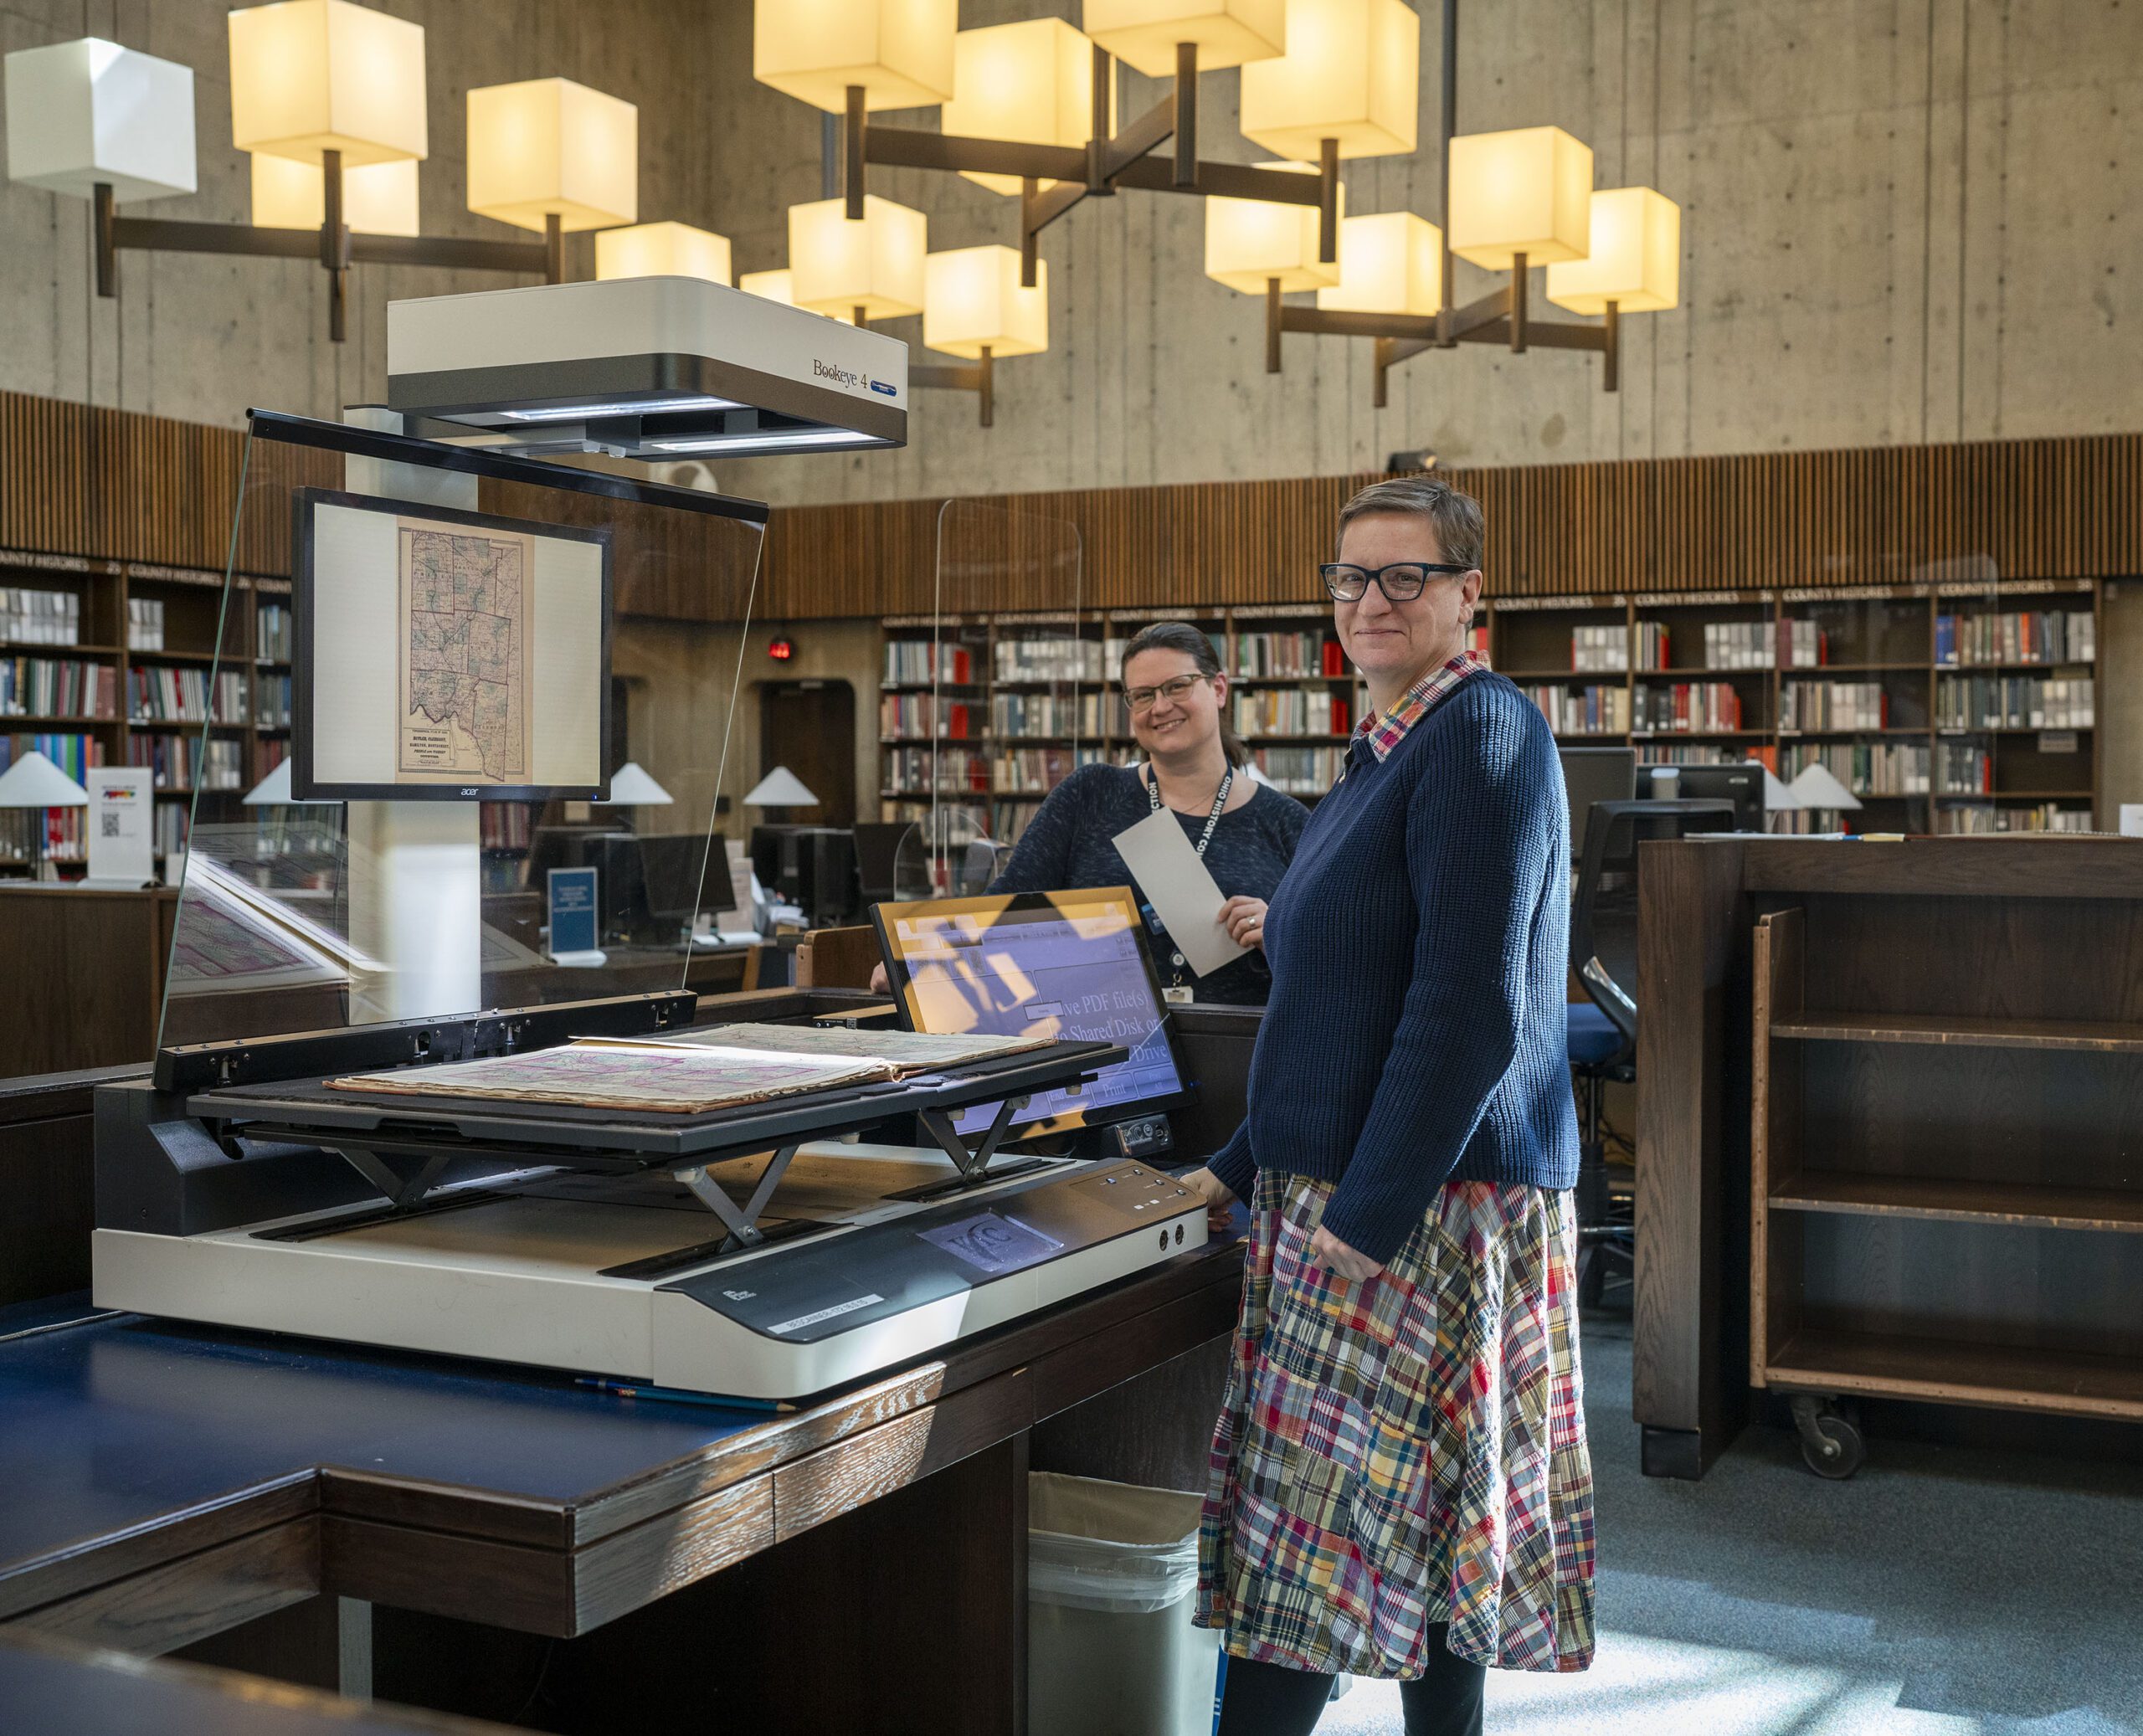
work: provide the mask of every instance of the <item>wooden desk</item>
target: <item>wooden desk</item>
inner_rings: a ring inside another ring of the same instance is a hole
[[[146,1065],[155,1051],[165,972],[179,896],[176,889],[103,890],[26,882],[0,882],[0,960],[7,961],[8,989],[0,998],[0,1079],[134,1062]]]
[[[1897,844],[1711,837],[1644,845],[1640,877],[1638,1102],[1634,1407],[1647,1474],[1698,1477],[1749,1415],[1753,941],[1759,917],[1801,909],[1809,1007],[2033,1019],[2143,1022],[2143,841],[2018,836],[1921,840]],[[1959,1067],[1952,1053],[1940,1086],[1922,1062],[1888,1113],[1944,1114],[1965,1126],[1992,1115],[2021,1085],[2015,1071],[1991,1062]],[[1964,1320],[1977,1305],[1971,1287],[1995,1281],[1977,1266],[1936,1263],[1914,1270],[1924,1321]],[[2117,1132],[2132,1094],[2112,1090],[2063,1111]],[[2132,1290],[2105,1311],[2132,1321]]]

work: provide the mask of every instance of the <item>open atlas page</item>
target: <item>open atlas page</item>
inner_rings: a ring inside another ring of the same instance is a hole
[[[437,1095],[609,1109],[694,1113],[746,1105],[788,1095],[857,1083],[884,1081],[893,1076],[885,1061],[778,1054],[748,1048],[680,1047],[650,1043],[583,1041],[525,1054],[339,1077],[327,1081],[331,1089],[371,1093]]]
[[[1029,1037],[984,1034],[937,1035],[889,1030],[868,1031],[845,1027],[731,1024],[708,1027],[646,1040],[657,1046],[696,1050],[722,1048],[819,1057],[839,1057],[881,1063],[897,1078],[1044,1047],[1057,1039],[1051,1034]],[[591,1043],[626,1042],[630,1040],[590,1039]]]

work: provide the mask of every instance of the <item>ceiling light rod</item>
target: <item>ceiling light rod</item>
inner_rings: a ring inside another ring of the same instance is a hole
[[[341,151],[324,148],[321,155],[325,218],[317,232],[265,226],[118,216],[110,183],[97,182],[94,195],[97,294],[108,299],[117,295],[117,255],[121,251],[182,252],[230,256],[316,259],[331,276],[330,336],[338,344],[347,337],[347,273],[352,262],[539,274],[547,284],[563,282],[562,223],[557,213],[547,215],[543,241],[523,243],[460,238],[388,235],[352,232],[343,220],[343,175]]]
[[[979,403],[979,426],[987,429],[994,426],[994,359],[990,347],[981,347],[977,362],[969,365],[910,363],[907,382],[911,388],[965,390],[977,393]]]
[[[1317,207],[1320,213],[1319,258],[1328,264],[1338,258],[1339,141],[1322,140],[1320,170],[1316,178],[1235,164],[1198,161],[1196,155],[1197,44],[1177,44],[1175,90],[1113,136],[1107,134],[1114,58],[1097,44],[1093,49],[1092,135],[1085,146],[1047,145],[928,132],[873,125],[867,120],[866,86],[848,85],[843,141],[846,215],[851,222],[862,218],[866,164],[1010,177],[1021,179],[1022,285],[1034,286],[1036,235],[1086,198],[1110,196],[1123,187]],[[1173,137],[1174,151],[1165,161],[1153,154]],[[1044,192],[1040,182],[1059,182]]]

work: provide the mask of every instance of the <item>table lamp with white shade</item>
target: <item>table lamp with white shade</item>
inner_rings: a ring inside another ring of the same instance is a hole
[[[743,797],[743,804],[768,809],[818,804],[819,799],[786,766],[778,766]]]
[[[1822,762],[1812,762],[1800,772],[1787,788],[1803,809],[1841,812],[1858,811],[1863,804]]]
[[[609,795],[592,805],[626,806],[671,805],[675,799],[636,762],[628,761],[612,774]]]
[[[40,817],[31,830],[35,840],[30,860],[39,878],[52,877],[44,871],[51,866],[44,857],[44,834],[43,811],[57,807],[85,807],[89,801],[88,792],[41,752],[33,750],[18,758],[0,776],[0,809],[34,810]]]

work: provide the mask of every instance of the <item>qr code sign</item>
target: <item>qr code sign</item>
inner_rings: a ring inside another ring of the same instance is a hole
[[[108,811],[100,815],[101,828],[100,835],[106,839],[116,839],[121,836],[121,816],[119,813]]]

